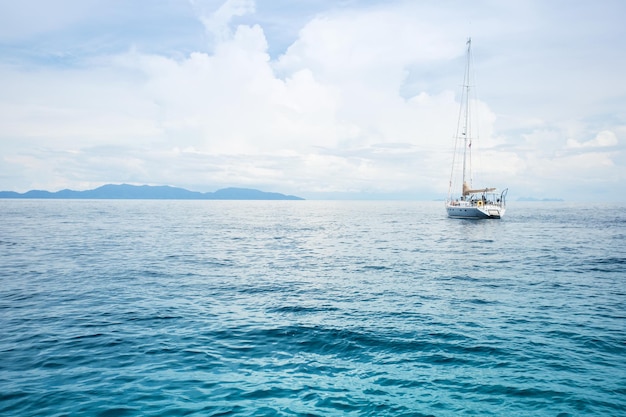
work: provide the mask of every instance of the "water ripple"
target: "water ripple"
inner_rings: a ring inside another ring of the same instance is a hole
[[[563,204],[558,215],[510,210],[510,217],[496,222],[461,222],[444,218],[440,204],[397,202],[294,202],[2,201],[0,208],[0,415],[39,416],[150,416],[173,415],[222,416],[432,416],[482,415],[532,416],[626,415],[626,333],[624,329],[626,251],[621,243],[626,233],[626,209],[595,210]],[[592,215],[612,212],[611,219]]]

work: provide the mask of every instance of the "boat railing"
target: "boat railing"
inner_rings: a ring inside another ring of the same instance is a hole
[[[507,189],[502,194],[498,195],[498,194],[473,195],[467,196],[465,198],[450,200],[448,204],[451,206],[462,207],[476,207],[480,208],[485,207],[505,207],[505,201]]]

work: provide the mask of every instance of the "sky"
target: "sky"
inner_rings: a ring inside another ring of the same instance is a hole
[[[0,0],[0,190],[85,190],[109,183],[169,185],[205,192],[233,186],[259,189],[315,199],[440,199],[447,195],[463,74],[466,39],[471,36],[481,137],[473,143],[474,185],[509,188],[509,198],[560,198],[570,201],[626,201],[626,2],[619,0],[576,1],[566,0],[480,0],[474,1],[422,0]]]

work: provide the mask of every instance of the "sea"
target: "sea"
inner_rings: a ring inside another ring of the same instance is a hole
[[[511,202],[502,220],[463,220],[447,218],[443,202],[395,201],[208,201],[140,200],[0,200],[0,415],[5,416],[564,416],[626,416],[626,203]]]

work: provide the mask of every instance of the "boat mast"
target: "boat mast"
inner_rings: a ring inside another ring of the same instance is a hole
[[[464,77],[463,90],[465,95],[464,100],[464,127],[463,131],[464,143],[463,159],[462,182],[462,188],[461,195],[464,196],[463,189],[466,183],[466,162],[468,149],[471,145],[471,138],[469,138],[469,127],[469,110],[470,76],[470,62],[471,42],[471,38],[468,38],[467,43],[467,59]]]

